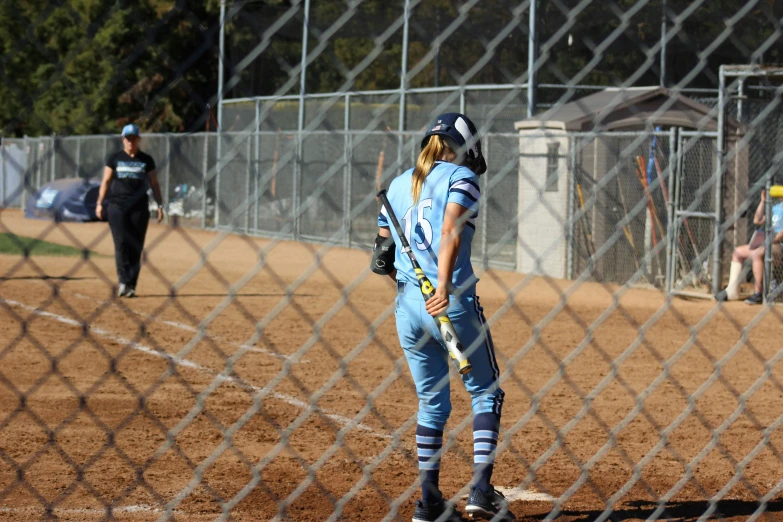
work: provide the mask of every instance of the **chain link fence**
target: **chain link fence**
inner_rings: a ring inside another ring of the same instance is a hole
[[[486,133],[482,143],[490,172],[480,180],[486,203],[475,235],[474,262],[483,267],[532,272],[552,260],[546,252],[554,242],[559,250],[557,277],[574,279],[584,271],[592,280],[625,284],[646,284],[665,289],[665,275],[669,249],[663,246],[669,233],[668,198],[670,134],[638,132],[575,133],[563,134],[528,132],[522,135],[506,133]],[[366,205],[366,196],[381,189],[397,172],[398,161],[413,163],[420,135],[395,132],[316,132],[303,139],[303,162],[295,162],[296,133],[270,132],[145,136],[145,150],[166,160],[159,165],[161,184],[170,211],[180,225],[235,231],[252,235],[309,241],[365,249],[371,245],[376,233],[373,217],[377,209]],[[52,180],[78,177],[95,179],[104,171],[100,156],[119,143],[112,135],[53,139],[53,152],[40,161],[31,153],[20,157],[13,151],[20,146],[32,151],[41,140],[7,140],[9,165],[21,173],[23,164],[39,164],[27,185],[26,194],[14,201],[22,208]],[[684,170],[695,174],[682,176],[683,206],[692,204],[691,191],[707,184],[714,176],[714,139],[701,135],[713,148],[698,156],[698,147],[685,155]],[[536,151],[554,141],[565,145],[557,153],[558,190],[545,186],[527,172],[546,172],[548,157]],[[536,194],[529,201],[524,193],[558,192],[556,204],[561,211],[553,215],[544,208],[540,223],[532,217],[542,211]],[[551,226],[550,236],[534,245],[540,226]],[[626,241],[615,240],[616,224],[627,217],[629,221],[621,227]],[[519,241],[519,230],[532,225],[536,233]],[[223,162],[217,163],[217,143],[227,153]],[[641,200],[649,203],[643,212],[630,212]],[[24,183],[21,175],[15,176],[17,193]],[[701,247],[713,243],[708,229]],[[594,254],[605,246],[609,249],[601,257]],[[655,171],[646,172],[651,157]],[[701,205],[714,209],[714,202]],[[655,248],[650,260],[644,259]]]
[[[760,192],[777,184],[783,158],[782,87],[772,74],[723,77],[714,64],[775,58],[783,32],[781,5],[759,1],[724,3],[717,9],[706,2],[434,2],[226,2],[212,37],[222,28],[232,41],[218,97],[220,127],[217,132],[173,133],[143,132],[142,149],[155,158],[167,220],[149,225],[136,299],[118,298],[112,236],[105,222],[25,218],[24,213],[55,180],[100,180],[107,155],[123,147],[118,135],[3,137],[0,170],[0,518],[14,520],[410,520],[419,494],[416,390],[395,330],[395,284],[369,272],[370,250],[377,231],[378,191],[415,162],[425,125],[441,111],[465,111],[478,125],[487,162],[471,255],[505,394],[493,479],[519,520],[778,520],[783,510],[783,421],[780,329],[781,262],[775,255],[773,201],[766,208],[766,225],[752,223]],[[474,471],[473,407],[453,370],[452,414],[445,431],[440,488],[463,509]],[[745,245],[758,225],[766,229],[765,303],[759,307],[711,298],[728,283],[735,248]],[[674,46],[686,67],[657,87],[634,87],[656,72],[662,45]],[[181,74],[202,56],[203,48],[159,85],[164,91],[196,96]],[[17,45],[43,46],[36,31],[60,11],[42,11]],[[154,3],[164,26],[172,9],[207,25],[185,6]],[[315,78],[343,85],[337,92],[307,93]],[[133,58],[108,55],[119,83]],[[12,86],[15,49],[7,50],[1,74]],[[140,47],[166,55],[153,29]],[[118,3],[95,19],[96,28],[126,8]],[[51,83],[72,72],[66,66],[49,72]],[[711,36],[695,45],[695,25]],[[662,21],[661,40],[645,36]],[[539,52],[519,53],[537,39]],[[94,31],[80,44],[93,45]]]
[[[507,133],[513,131],[515,123],[527,117],[526,86],[498,84],[418,89],[406,89],[403,119],[403,129],[421,132],[428,124],[432,114],[438,114],[446,110],[455,109],[474,116],[477,121],[486,121],[485,132]],[[303,126],[319,130],[341,130],[386,131],[400,129],[400,115],[399,90],[382,91],[357,91],[303,95],[306,119]],[[259,96],[251,98],[225,99],[221,105],[224,129],[229,132],[276,130],[297,131],[300,97],[295,95],[280,96]],[[537,87],[543,99],[537,106],[540,110],[561,106],[565,103],[604,90],[606,86],[579,86],[572,88],[566,85],[542,84]],[[678,90],[699,103],[712,107],[717,105],[718,90],[684,88]],[[499,106],[505,109],[501,112],[496,111]]]

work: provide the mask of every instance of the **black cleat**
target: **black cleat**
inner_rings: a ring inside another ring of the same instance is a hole
[[[753,294],[744,301],[747,304],[755,305],[756,304],[762,304],[763,302],[763,297],[761,293],[760,292],[756,292]]]
[[[492,487],[490,492],[485,493],[476,488],[472,488],[466,508],[467,514],[472,518],[477,518],[499,522],[504,522],[515,521],[516,517],[509,510],[507,501],[503,495]]]
[[[426,503],[419,499],[416,504],[412,522],[460,522],[463,520],[458,510],[450,503],[442,501],[438,503]]]

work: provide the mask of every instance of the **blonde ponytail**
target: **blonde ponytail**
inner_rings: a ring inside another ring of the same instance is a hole
[[[432,169],[436,161],[440,159],[445,149],[450,148],[439,135],[432,135],[427,144],[422,150],[419,155],[412,176],[412,195],[414,204],[418,202],[425,179]]]

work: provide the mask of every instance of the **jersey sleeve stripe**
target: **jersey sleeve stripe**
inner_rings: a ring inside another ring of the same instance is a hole
[[[388,216],[385,206],[383,206],[378,216],[378,223],[379,227],[389,227],[389,223]]]
[[[470,179],[464,178],[466,179],[460,179],[458,180],[454,183],[455,185],[459,183],[464,183],[468,184],[472,186],[480,193],[480,188],[478,184],[472,180]]]
[[[465,196],[469,199],[474,202],[478,202],[478,195],[474,195],[467,191],[457,188],[452,188],[451,190],[450,188],[450,193],[455,192],[455,193],[459,193]]]
[[[480,189],[476,185],[465,180],[458,180],[451,185],[449,191],[459,190],[471,194],[473,198],[477,200],[480,196]]]

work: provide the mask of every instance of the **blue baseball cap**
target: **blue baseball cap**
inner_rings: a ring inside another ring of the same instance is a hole
[[[128,124],[123,127],[121,136],[128,136],[132,135],[135,136],[139,136],[140,132],[138,126],[134,124]]]

